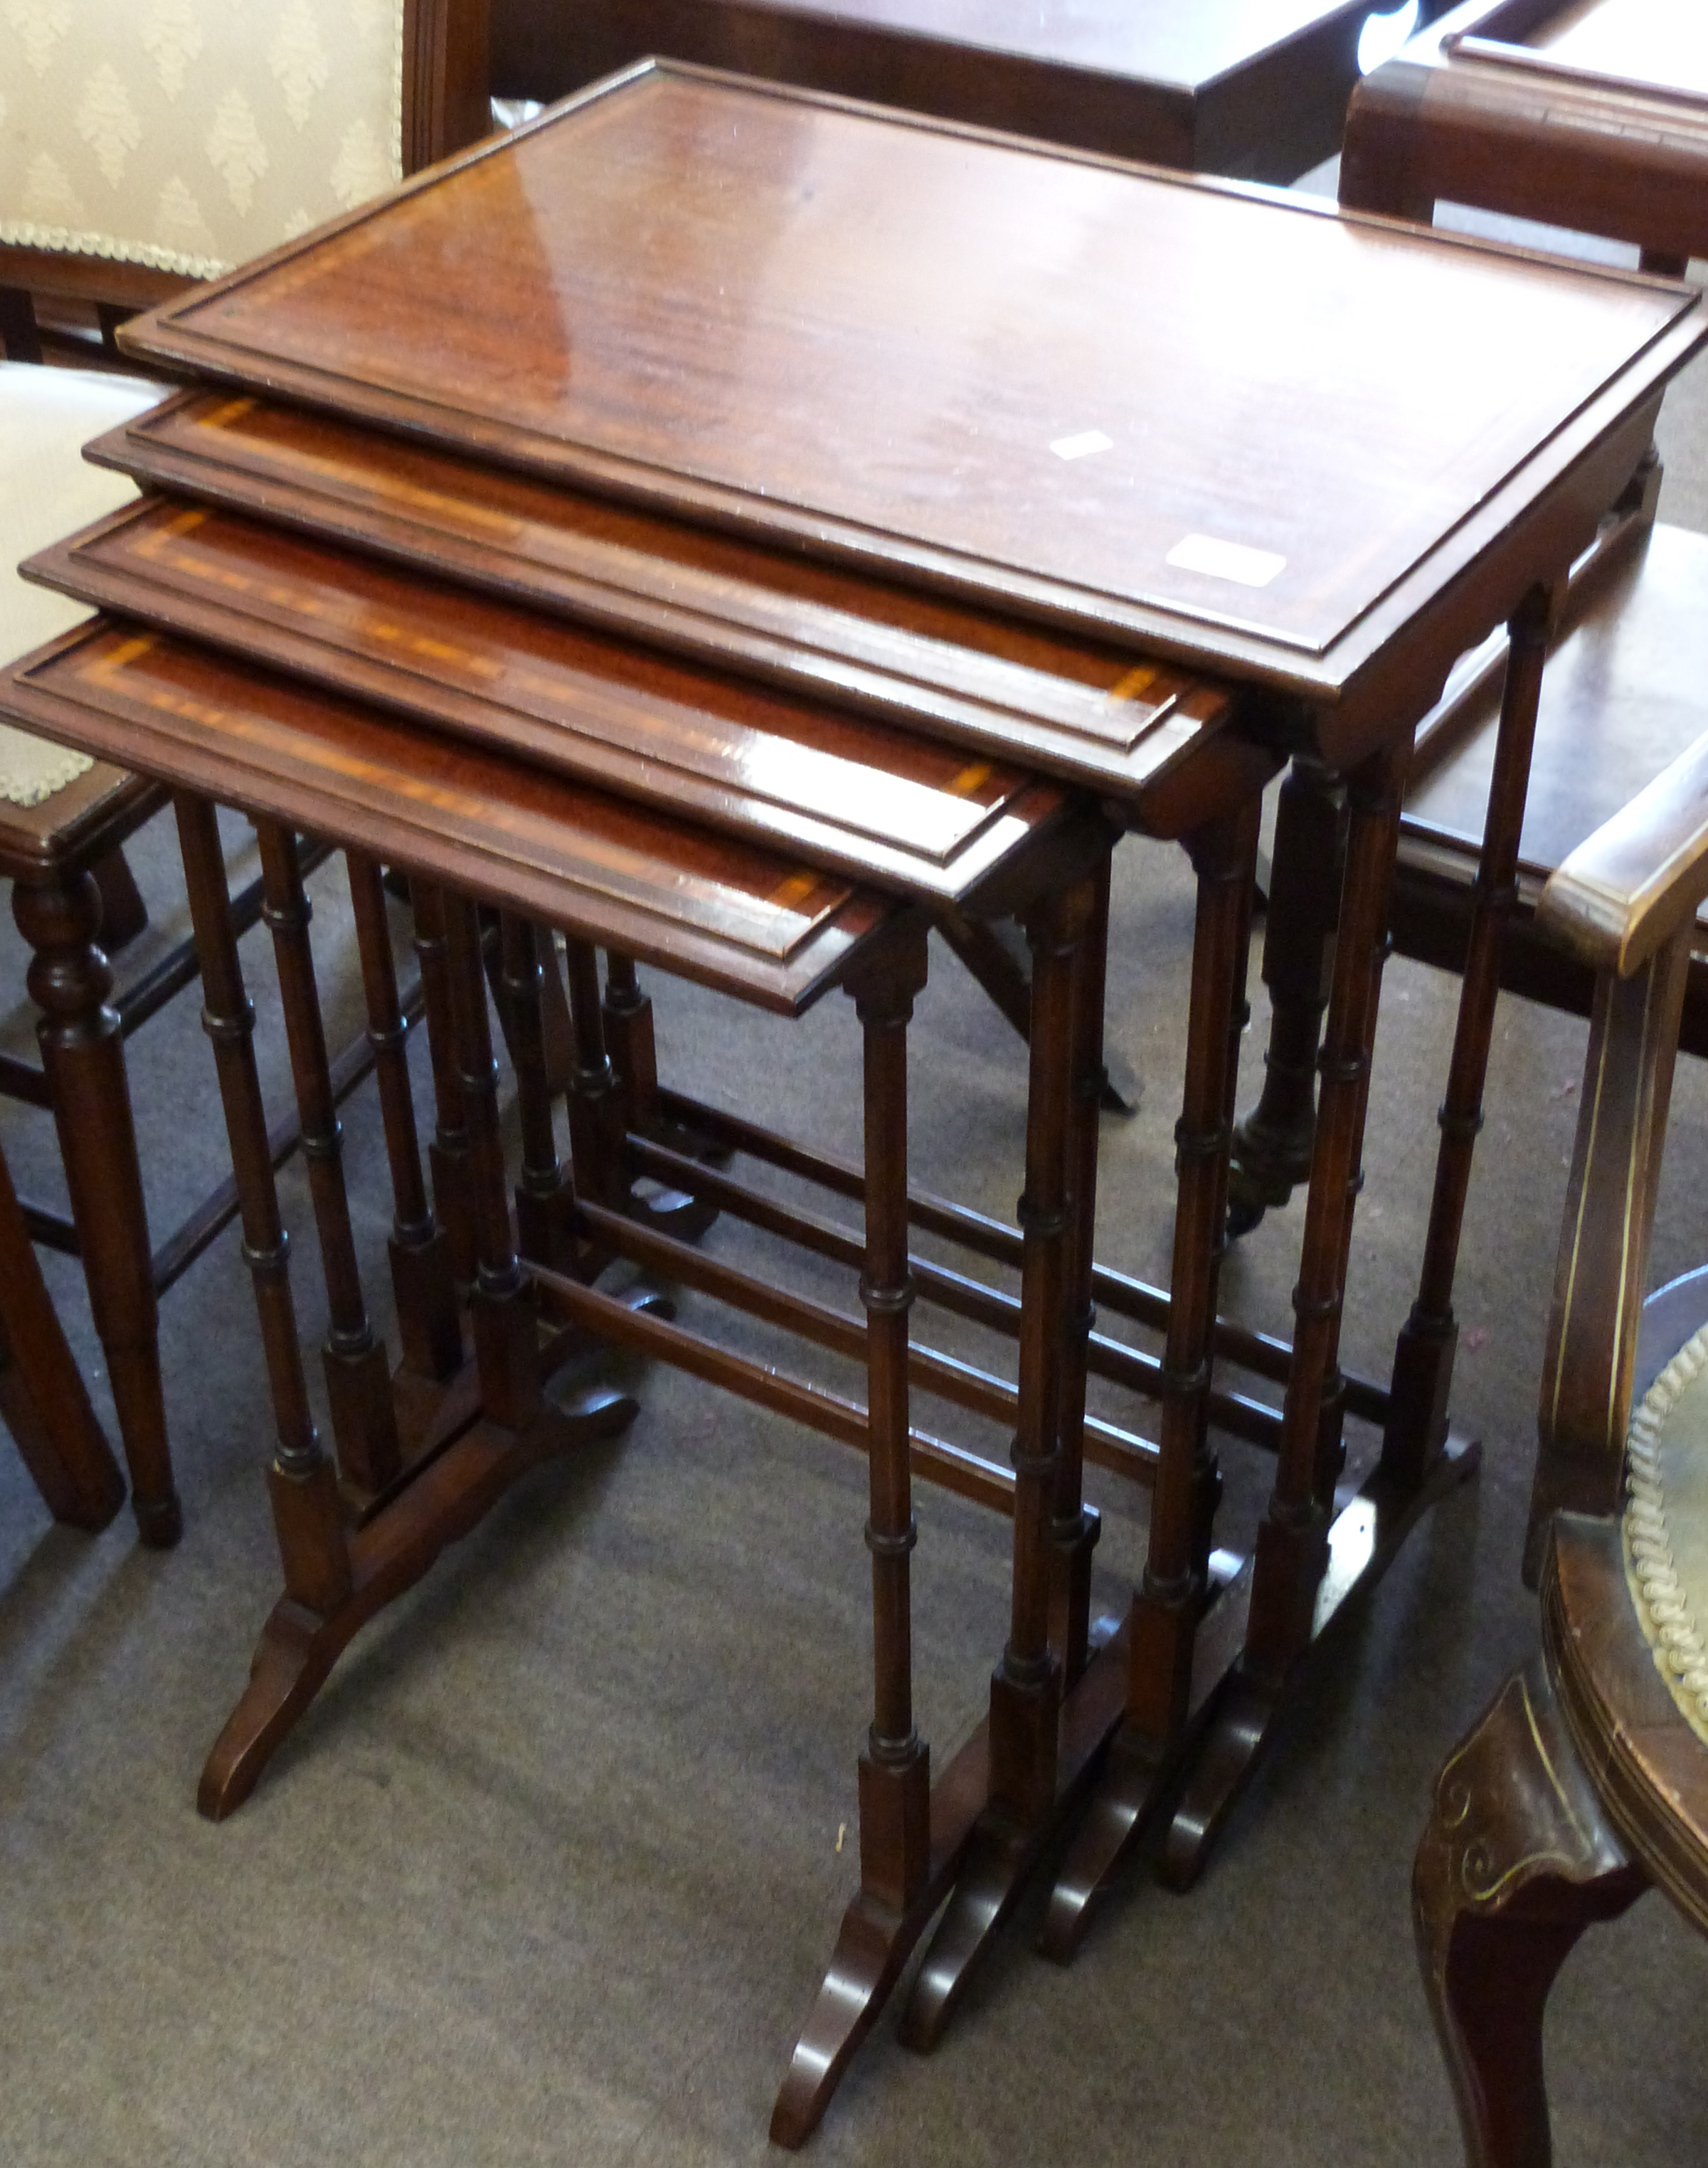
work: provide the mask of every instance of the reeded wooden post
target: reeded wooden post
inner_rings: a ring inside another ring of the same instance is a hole
[[[1517,900],[1516,871],[1548,634],[1549,592],[1540,586],[1529,592],[1512,620],[1483,842],[1479,861],[1448,1089],[1438,1117],[1441,1137],[1418,1294],[1397,1346],[1382,1452],[1383,1468],[1409,1485],[1418,1485],[1444,1443],[1457,1330],[1451,1292],[1476,1140],[1483,1123],[1482,1101],[1498,990],[1501,939]]]
[[[1229,1186],[1231,1231],[1237,1236],[1254,1226],[1266,1208],[1285,1205],[1293,1188],[1308,1177],[1315,1123],[1315,1072],[1339,901],[1338,880],[1343,839],[1345,790],[1339,777],[1312,757],[1297,755],[1280,788],[1261,975],[1270,996],[1271,1018],[1264,1081],[1258,1103],[1235,1130]]]
[[[174,798],[193,927],[204,986],[203,1023],[213,1045],[239,1197],[245,1260],[252,1273],[277,1428],[277,1443],[268,1478],[287,1596],[315,1613],[329,1617],[351,1593],[349,1557],[333,1470],[321,1447],[306,1394],[289,1278],[289,1242],[279,1216],[264,1109],[253,1055],[253,1010],[246,992],[230,918],[229,893],[214,809],[207,800],[182,792]]]
[[[1068,1141],[1073,1081],[1073,998],[1079,953],[1094,916],[1096,884],[1087,878],[1045,900],[1026,918],[1033,966],[1026,1187],[1017,1212],[1024,1235],[1018,1423],[1011,1457],[1016,1473],[1011,1617],[1007,1645],[992,1679],[989,1728],[991,1804],[1027,1827],[1044,1820],[1054,1803],[1063,1667],[1049,1641],[1050,1522],[1058,1465],[1063,1351],[1069,1328],[1066,1302],[1070,1286]]]
[[[1106,855],[1095,874],[1091,917],[1076,960],[1073,1007],[1073,1090],[1067,1159],[1070,1215],[1069,1281],[1057,1432],[1058,1452],[1051,1512],[1050,1643],[1062,1661],[1064,1691],[1071,1690],[1084,1671],[1088,1655],[1092,1554],[1101,1531],[1100,1516],[1083,1501],[1083,1445],[1089,1340],[1096,1319],[1092,1297],[1097,1169],[1101,1113],[1108,1078],[1102,1060],[1111,862]]]
[[[374,1333],[363,1293],[342,1163],[342,1127],[337,1114],[309,932],[312,909],[303,885],[294,835],[273,821],[257,822],[264,896],[263,916],[272,934],[308,1177],[329,1309],[329,1327],[322,1354],[337,1454],[344,1475],[363,1492],[377,1493],[395,1477],[401,1463],[385,1348]]]
[[[394,1204],[389,1252],[404,1363],[423,1376],[442,1380],[454,1374],[463,1358],[448,1238],[435,1220],[424,1186],[407,1055],[407,1028],[400,1006],[385,899],[378,861],[353,851],[346,854],[368,1018],[367,1035],[374,1059]]]
[[[557,1152],[544,1047],[541,995],[543,975],[534,924],[517,913],[501,914],[501,978],[510,1018],[511,1046],[517,1081],[522,1138],[522,1167],[514,1197],[521,1249],[526,1257],[553,1268],[574,1273],[578,1250],[574,1225],[575,1193]]]
[[[866,1248],[860,1295],[868,1319],[869,1513],[865,1538],[873,1559],[874,1715],[858,1771],[862,1889],[897,1912],[904,1911],[924,1890],[930,1868],[930,1751],[915,1730],[912,1705],[910,1554],[917,1538],[910,1491],[908,1314],[915,1294],[909,1269],[907,1207],[907,1027],[926,975],[926,934],[921,924],[858,970],[848,983],[864,1032]]]
[[[1308,1643],[1316,1591],[1326,1564],[1329,1512],[1318,1492],[1318,1474],[1324,1455],[1323,1402],[1336,1376],[1349,1212],[1358,1179],[1376,999],[1386,945],[1387,906],[1409,745],[1382,750],[1350,778],[1348,833],[1340,926],[1321,1070],[1321,1094],[1299,1280],[1294,1292],[1294,1353],[1285,1400],[1274,1487],[1258,1536],[1244,1668],[1261,1679],[1278,1680]]]
[[[106,1357],[140,1537],[151,1547],[170,1547],[182,1533],[182,1514],[172,1470],[158,1351],[157,1306],[119,1015],[108,1002],[114,980],[97,940],[103,910],[96,882],[86,871],[13,881],[13,917],[33,952],[26,983],[41,1012],[37,1028],[95,1326]]]
[[[1260,810],[1254,801],[1194,835],[1191,848],[1199,880],[1182,1114],[1175,1129],[1177,1192],[1167,1337],[1163,1366],[1160,1455],[1153,1492],[1146,1566],[1132,1610],[1127,1702],[1127,1723],[1147,1746],[1163,1746],[1176,1737],[1188,1718],[1196,1630],[1205,1600],[1208,1551],[1221,1482],[1208,1443],[1207,1420],[1218,1262],[1223,1246],[1224,1206],[1239,1019],[1242,1013]]]
[[[410,890],[415,924],[414,944],[420,970],[435,1096],[435,1133],[427,1151],[436,1214],[448,1237],[455,1278],[465,1283],[475,1278],[476,1251],[467,1129],[457,1065],[448,981],[443,894],[437,885],[412,876]]]
[[[466,1123],[477,1262],[469,1307],[483,1400],[490,1419],[514,1431],[523,1429],[544,1405],[538,1332],[531,1293],[512,1236],[497,1102],[497,1068],[492,1049],[476,906],[460,895],[442,891],[448,971],[459,1077]]]

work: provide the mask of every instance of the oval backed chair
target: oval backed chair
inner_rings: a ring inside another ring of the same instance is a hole
[[[0,662],[13,661],[83,614],[12,574],[19,558],[127,500],[133,485],[82,461],[82,444],[161,396],[161,388],[119,375],[114,331],[128,314],[302,232],[488,131],[488,0],[293,0],[257,12],[220,0],[174,0],[171,6],[82,0],[74,7],[19,4],[0,13]],[[40,1005],[43,1068],[0,1061],[0,1089],[53,1108],[71,1195],[71,1226],[30,1209],[31,1230],[82,1255],[110,1376],[142,1539],[169,1544],[179,1532],[156,1355],[156,1285],[125,1075],[122,1037],[151,1004],[115,1005],[103,947],[119,947],[146,919],[121,848],[162,801],[160,791],[115,768],[0,728],[0,873],[13,879],[14,917],[34,953],[29,988]]]
[[[1471,2168],[1545,2168],[1551,2154],[1541,2054],[1542,2010],[1555,1974],[1586,1926],[1619,1914],[1652,1884],[1708,1931],[1708,1268],[1642,1299],[1656,1186],[1698,904],[1708,891],[1708,738],[1703,739],[1563,863],[1543,891],[1537,924],[1596,972],[1596,991],[1573,1162],[1560,1242],[1541,1400],[1531,1548],[1543,1560],[1540,1653],[1509,1679],[1442,1770],[1414,1871],[1414,1922],[1424,1982],[1454,2085]]]

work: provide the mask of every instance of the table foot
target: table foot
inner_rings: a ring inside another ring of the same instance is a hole
[[[1074,1815],[1102,1771],[1106,1752],[1120,1722],[1125,1703],[1127,1639],[1125,1631],[1113,1635],[1096,1651],[1063,1708],[1056,1797],[1050,1813],[1028,1830],[993,1807],[981,1814],[944,1916],[924,1959],[903,2019],[899,2037],[904,2047],[927,2053],[939,2042],[957,2006],[1044,1853]]]
[[[1304,1667],[1331,1625],[1345,1612],[1352,1597],[1376,1582],[1422,1512],[1472,1476],[1480,1464],[1481,1443],[1452,1429],[1420,1483],[1403,1487],[1385,1475],[1380,1465],[1336,1517],[1329,1535],[1329,1562],[1317,1596],[1309,1645],[1297,1665],[1277,1681],[1236,1670],[1217,1707],[1171,1821],[1157,1873],[1165,1885],[1182,1893],[1196,1884],[1227,1818],[1245,1788]]]
[[[1053,1962],[1065,1965],[1076,1954],[1089,1926],[1120,1864],[1140,1840],[1175,1771],[1176,1757],[1147,1752],[1122,1735],[1113,1740],[1103,1777],[1074,1835],[1053,1887],[1037,1945],[1041,1953]]]
[[[285,1597],[276,1605],[262,1634],[247,1686],[210,1755],[199,1786],[197,1808],[210,1820],[223,1820],[248,1797],[274,1749],[311,1702],[337,1658],[363,1625],[423,1576],[446,1545],[468,1534],[514,1481],[541,1462],[622,1432],[639,1412],[635,1401],[610,1389],[597,1389],[563,1409],[549,1405],[521,1434],[477,1418],[350,1539],[351,1592],[336,1611],[324,1616]]]
[[[989,1727],[981,1723],[931,1788],[930,1872],[915,1900],[904,1910],[885,1905],[862,1890],[856,1894],[845,1913],[830,1963],[798,2042],[774,2107],[770,2128],[771,2141],[792,2150],[798,2148],[817,2127],[849,2061],[881,2012],[915,1946],[957,1874],[989,1792]]]

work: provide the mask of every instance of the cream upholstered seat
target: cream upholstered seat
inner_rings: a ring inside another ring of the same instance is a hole
[[[488,130],[487,0],[271,0],[263,8],[221,0],[5,0],[0,9],[0,666],[16,661],[81,613],[15,577],[19,557],[125,502],[132,486],[82,461],[82,445],[161,396],[160,387],[107,372],[121,364],[113,333],[125,315],[304,232]],[[114,940],[116,904],[140,906],[122,863],[123,841],[160,803],[161,793],[110,768],[8,730],[0,732],[0,873],[14,879],[13,912],[41,962],[45,1080],[0,1073],[0,1087],[53,1105],[96,1322],[107,1356],[142,1536],[168,1544],[178,1532],[156,1352],[156,1290],[109,973],[96,939]],[[95,369],[40,367],[47,358],[96,363]]]

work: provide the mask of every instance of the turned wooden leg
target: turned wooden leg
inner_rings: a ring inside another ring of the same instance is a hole
[[[463,1356],[448,1237],[434,1219],[424,1185],[407,1055],[407,1029],[400,1005],[381,870],[377,860],[350,852],[347,863],[368,1017],[367,1036],[374,1055],[395,1207],[389,1253],[404,1363],[426,1378],[443,1381],[459,1368]]]
[[[1258,1535],[1245,1669],[1277,1682],[1308,1644],[1316,1589],[1326,1563],[1329,1513],[1318,1493],[1324,1395],[1336,1373],[1347,1221],[1358,1183],[1365,1108],[1408,747],[1385,749],[1350,778],[1345,869],[1328,1028],[1322,1059],[1322,1088],[1299,1279],[1294,1292],[1295,1334],[1274,1485]]]
[[[1066,1305],[1068,1327],[1064,1346],[1056,1433],[1059,1446],[1051,1507],[1050,1642],[1061,1661],[1064,1691],[1070,1692],[1084,1673],[1089,1653],[1091,1565],[1101,1528],[1101,1517],[1083,1501],[1083,1445],[1089,1342],[1096,1319],[1092,1297],[1100,1120],[1107,1081],[1103,1061],[1105,979],[1107,952],[1111,858],[1105,858],[1095,878],[1091,917],[1077,959],[1073,1000],[1073,1081],[1067,1162],[1072,1221]]]
[[[415,927],[414,945],[419,966],[434,1088],[435,1129],[428,1155],[436,1216],[448,1241],[454,1276],[464,1283],[473,1281],[477,1266],[467,1129],[454,1049],[442,890],[416,875],[410,883]]]
[[[602,1010],[606,1042],[613,1061],[627,1129],[646,1134],[658,1129],[658,1070],[651,1001],[640,986],[634,959],[615,950],[607,952],[606,984]]]
[[[106,1355],[140,1535],[148,1545],[170,1546],[182,1533],[182,1514],[172,1478],[159,1361],[157,1315],[146,1216],[136,1151],[119,1019],[108,1002],[113,976],[95,941],[102,910],[95,881],[87,872],[14,882],[13,914],[33,953],[28,988],[42,1012],[38,1030],[96,1329]]]
[[[1026,1186],[1016,1212],[1023,1234],[1018,1419],[1011,1459],[1016,1473],[1010,1618],[1008,1639],[990,1685],[991,1804],[1025,1828],[1042,1820],[1054,1802],[1062,1665],[1049,1640],[1050,1519],[1058,1459],[1064,1349],[1069,1333],[1070,1193],[1067,1155],[1072,1103],[1075,975],[1095,906],[1095,885],[1085,880],[1048,898],[1028,916],[1026,929],[1033,961]]]
[[[908,1316],[914,1294],[908,1257],[906,1032],[915,998],[926,980],[926,930],[922,923],[905,929],[858,967],[849,980],[864,1037],[866,1235],[861,1298],[867,1315],[869,1516],[865,1537],[873,1563],[873,1718],[859,1766],[860,1889],[846,1912],[831,1963],[797,2045],[771,2120],[772,2142],[797,2148],[816,2126],[849,2060],[872,2027],[940,1899],[963,1834],[934,1842],[929,1750],[915,1731],[911,1694],[910,1555],[916,1537],[910,1490]]]
[[[923,1892],[929,1868],[930,1753],[913,1727],[909,1558],[916,1539],[910,1490],[908,1315],[915,1295],[908,1262],[906,1033],[915,999],[926,980],[926,951],[923,929],[851,983],[864,1036],[866,1255],[859,1294],[868,1320],[869,1514],[865,1537],[872,1556],[875,1710],[859,1772],[862,1884],[875,1900],[899,1912]]]
[[[1218,1264],[1224,1247],[1227,1171],[1246,976],[1259,816],[1255,803],[1195,834],[1191,845],[1199,883],[1182,1116],[1176,1128],[1178,1194],[1162,1392],[1162,1430],[1144,1573],[1129,1613],[1124,1725],[1057,1878],[1041,1941],[1045,1953],[1061,1963],[1077,1949],[1096,1906],[1142,1833],[1190,1713],[1196,1629],[1206,1597],[1211,1534],[1221,1484],[1208,1437],[1207,1415]]]
[[[570,938],[565,951],[569,998],[576,1051],[568,1103],[574,1178],[578,1193],[610,1210],[624,1210],[629,1199],[623,1095],[606,1045],[597,951],[587,943]]]
[[[1315,1119],[1315,1074],[1339,903],[1339,875],[1345,820],[1344,790],[1339,778],[1310,756],[1296,756],[1281,786],[1261,971],[1271,1002],[1270,1036],[1259,1103],[1235,1130],[1228,1188],[1230,1232],[1237,1237],[1254,1228],[1268,1207],[1281,1205],[1309,1174]]]
[[[543,1386],[536,1316],[528,1283],[512,1235],[497,1101],[497,1067],[492,1050],[476,907],[461,895],[443,893],[449,986],[459,1077],[467,1125],[477,1262],[470,1310],[482,1398],[489,1418],[512,1431],[522,1431],[543,1406]]]
[[[1243,1003],[1258,810],[1253,805],[1192,839],[1199,886],[1182,1115],[1175,1130],[1178,1196],[1170,1286],[1169,1323],[1160,1388],[1162,1404],[1160,1454],[1153,1495],[1146,1565],[1132,1614],[1127,1724],[1154,1750],[1175,1738],[1188,1716],[1195,1629],[1204,1601],[1212,1529],[1221,1485],[1208,1441],[1207,1405],[1222,1229],[1217,1219],[1227,1179],[1231,1067],[1238,1042],[1232,1018]]]
[[[398,1474],[401,1459],[385,1349],[373,1331],[362,1289],[342,1160],[342,1127],[337,1114],[309,933],[311,908],[303,885],[293,833],[274,822],[262,821],[257,824],[264,895],[263,917],[272,934],[308,1177],[329,1310],[329,1326],[322,1357],[339,1466],[348,1481],[369,1496],[384,1489]]]
[[[1476,1138],[1483,1123],[1482,1099],[1498,989],[1501,939],[1517,900],[1516,870],[1547,638],[1549,598],[1545,587],[1530,591],[1511,621],[1505,680],[1448,1087],[1439,1115],[1440,1145],[1418,1294],[1397,1346],[1382,1452],[1384,1469],[1400,1480],[1419,1485],[1446,1438],[1447,1405],[1458,1330],[1451,1299]]]
[[[1442,1770],[1414,1871],[1414,1924],[1424,1982],[1458,2105],[1468,2168],[1548,2168],[1552,2152],[1542,2059],[1543,2007],[1556,1974],[1585,1927],[1624,1912],[1648,1884],[1608,1821],[1582,1768],[1540,1655],[1512,1676]]]
[[[125,1483],[101,1428],[41,1276],[6,1162],[0,1155],[0,1410],[29,1472],[55,1519],[93,1532],[108,1525],[124,1501]]]
[[[515,1198],[521,1251],[530,1261],[573,1274],[578,1261],[574,1189],[558,1154],[553,1125],[552,1098],[547,1072],[542,1012],[542,971],[536,927],[516,913],[501,914],[501,975],[510,1019],[511,1045],[516,1075],[522,1138],[522,1163]]]

